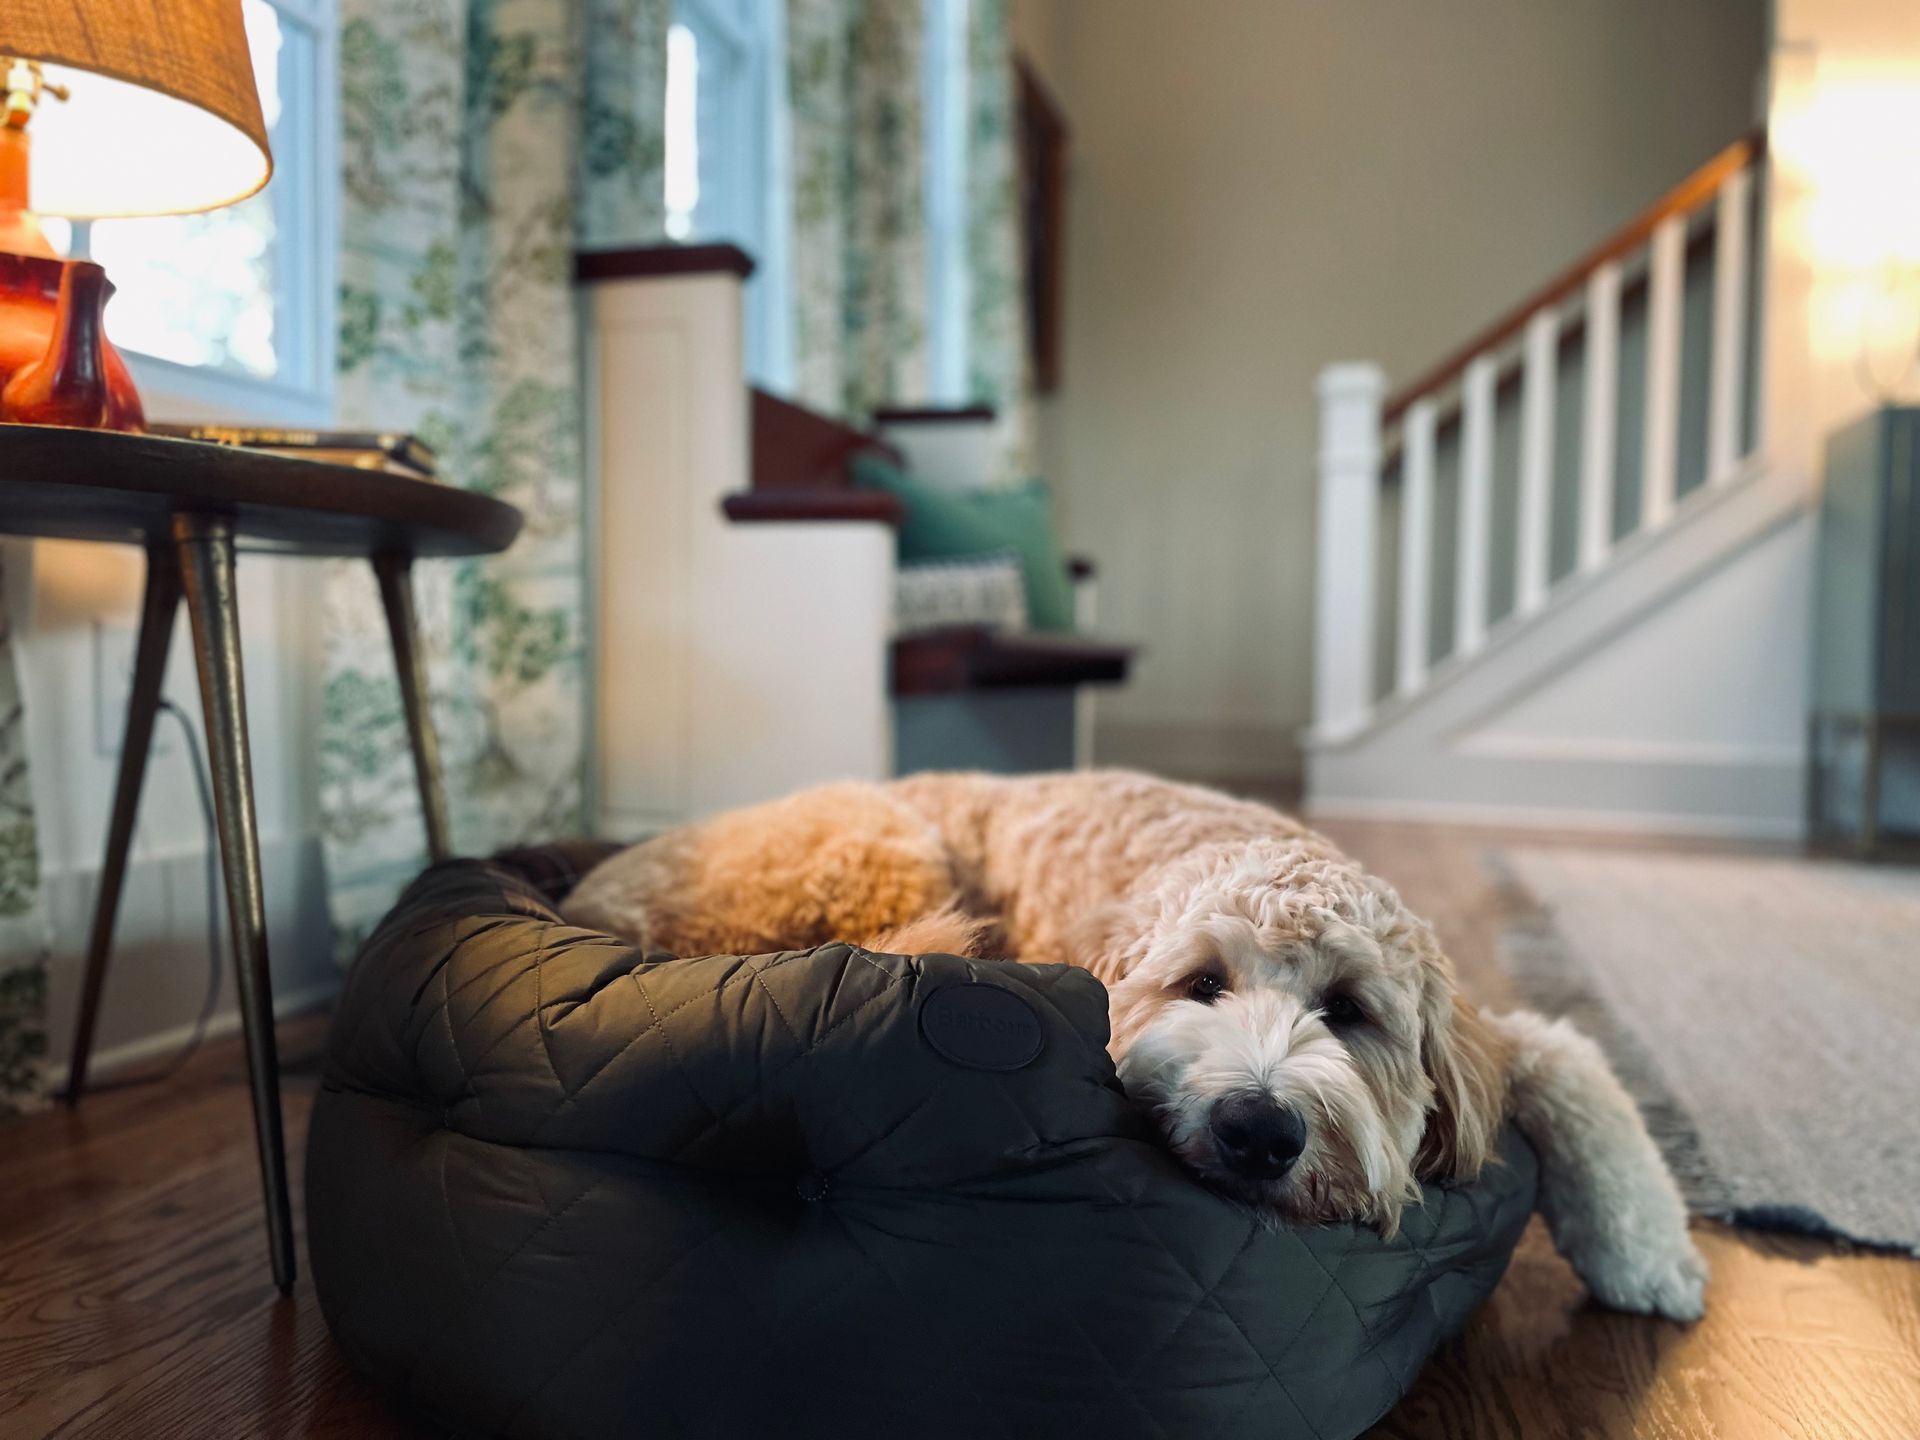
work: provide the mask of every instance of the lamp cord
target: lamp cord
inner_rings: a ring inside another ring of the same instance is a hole
[[[203,815],[206,839],[205,862],[208,976],[204,1000],[190,1036],[175,1055],[153,1071],[88,1086],[88,1093],[108,1092],[159,1083],[175,1076],[201,1047],[220,999],[222,984],[218,841],[210,781],[198,732],[182,709],[164,696],[157,705],[179,725],[186,744]]]

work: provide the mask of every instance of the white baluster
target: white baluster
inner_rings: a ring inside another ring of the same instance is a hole
[[[1720,190],[1717,201],[1714,294],[1706,477],[1715,485],[1730,480],[1740,456],[1742,419],[1746,371],[1746,316],[1748,300],[1748,232],[1751,198],[1751,169],[1742,169],[1729,178]]]
[[[1676,215],[1662,221],[1653,233],[1650,252],[1641,525],[1646,530],[1661,528],[1672,516],[1676,495],[1682,313],[1686,229],[1684,216]]]
[[[1456,606],[1453,654],[1464,657],[1480,650],[1486,638],[1489,586],[1489,540],[1496,368],[1492,355],[1481,355],[1470,363],[1463,379],[1461,465],[1455,586]]]
[[[1401,695],[1413,694],[1424,685],[1428,663],[1432,530],[1432,499],[1435,462],[1436,406],[1431,399],[1420,399],[1407,409],[1402,430],[1402,489],[1400,531],[1396,686]]]
[[[1621,275],[1617,262],[1605,262],[1590,275],[1587,288],[1585,327],[1578,564],[1583,573],[1597,569],[1605,561],[1612,544],[1616,474],[1619,310]]]
[[[1556,309],[1549,307],[1533,315],[1527,328],[1524,350],[1518,506],[1515,609],[1523,615],[1539,610],[1546,601],[1549,583],[1557,352],[1560,322]]]
[[[1320,432],[1315,633],[1315,731],[1327,738],[1351,733],[1363,726],[1372,710],[1373,691],[1375,557],[1377,543],[1381,410],[1384,387],[1383,371],[1370,363],[1327,366],[1319,376]]]

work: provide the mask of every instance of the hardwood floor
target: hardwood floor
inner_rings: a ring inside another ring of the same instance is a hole
[[[243,1054],[236,1038],[212,1043],[181,1075],[162,1085],[99,1093],[72,1112],[61,1107],[0,1127],[0,1435],[16,1440],[38,1437],[408,1437],[424,1433],[399,1420],[343,1367],[331,1344],[305,1273],[290,1300],[279,1297],[269,1272]],[[325,1018],[308,1015],[281,1025],[286,1115],[299,1221],[298,1185]]]
[[[1699,1223],[1696,1237],[1711,1268],[1707,1318],[1693,1326],[1612,1314],[1593,1307],[1536,1218],[1494,1296],[1458,1338],[1433,1355],[1414,1390],[1372,1435],[1403,1440],[1846,1440],[1911,1440],[1920,1435],[1920,1261]],[[1470,995],[1495,1007],[1517,1000],[1497,960],[1499,937],[1514,904],[1480,860],[1485,850],[1504,843],[1648,846],[1648,841],[1502,832],[1384,822],[1317,822],[1330,837],[1398,888],[1407,902],[1435,923]],[[1698,850],[1703,845],[1672,841],[1661,848]]]
[[[242,1058],[236,1041],[220,1041],[167,1085],[99,1094],[73,1113],[59,1109],[0,1128],[0,1437],[414,1437],[424,1433],[398,1417],[345,1370],[330,1345],[305,1274],[290,1301],[278,1298],[268,1276]],[[1911,1440],[1920,1433],[1920,1262],[1701,1226],[1700,1239],[1714,1268],[1707,1319],[1692,1328],[1595,1311],[1535,1222],[1494,1300],[1433,1360],[1407,1400],[1373,1434],[1398,1440],[1839,1440]],[[1477,859],[1494,834],[1429,826],[1337,824],[1325,827],[1435,919],[1475,993],[1495,1004],[1504,998],[1494,950],[1506,902]],[[297,1172],[323,1026],[314,1016],[283,1026],[288,1131]]]

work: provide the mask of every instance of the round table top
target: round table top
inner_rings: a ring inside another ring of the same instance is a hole
[[[523,524],[520,510],[498,499],[435,482],[256,450],[175,438],[48,426],[0,424],[0,534],[141,544],[167,542],[175,513],[225,516],[233,522],[237,546],[250,550],[317,556],[369,556],[383,552],[420,556],[462,556],[498,552],[511,544]]]

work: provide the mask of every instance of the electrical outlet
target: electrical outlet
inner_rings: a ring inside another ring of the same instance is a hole
[[[94,671],[94,725],[97,752],[104,757],[116,757],[122,748],[129,704],[137,643],[136,628],[95,617],[92,623]],[[151,753],[165,753],[169,738],[164,727],[157,727]]]

